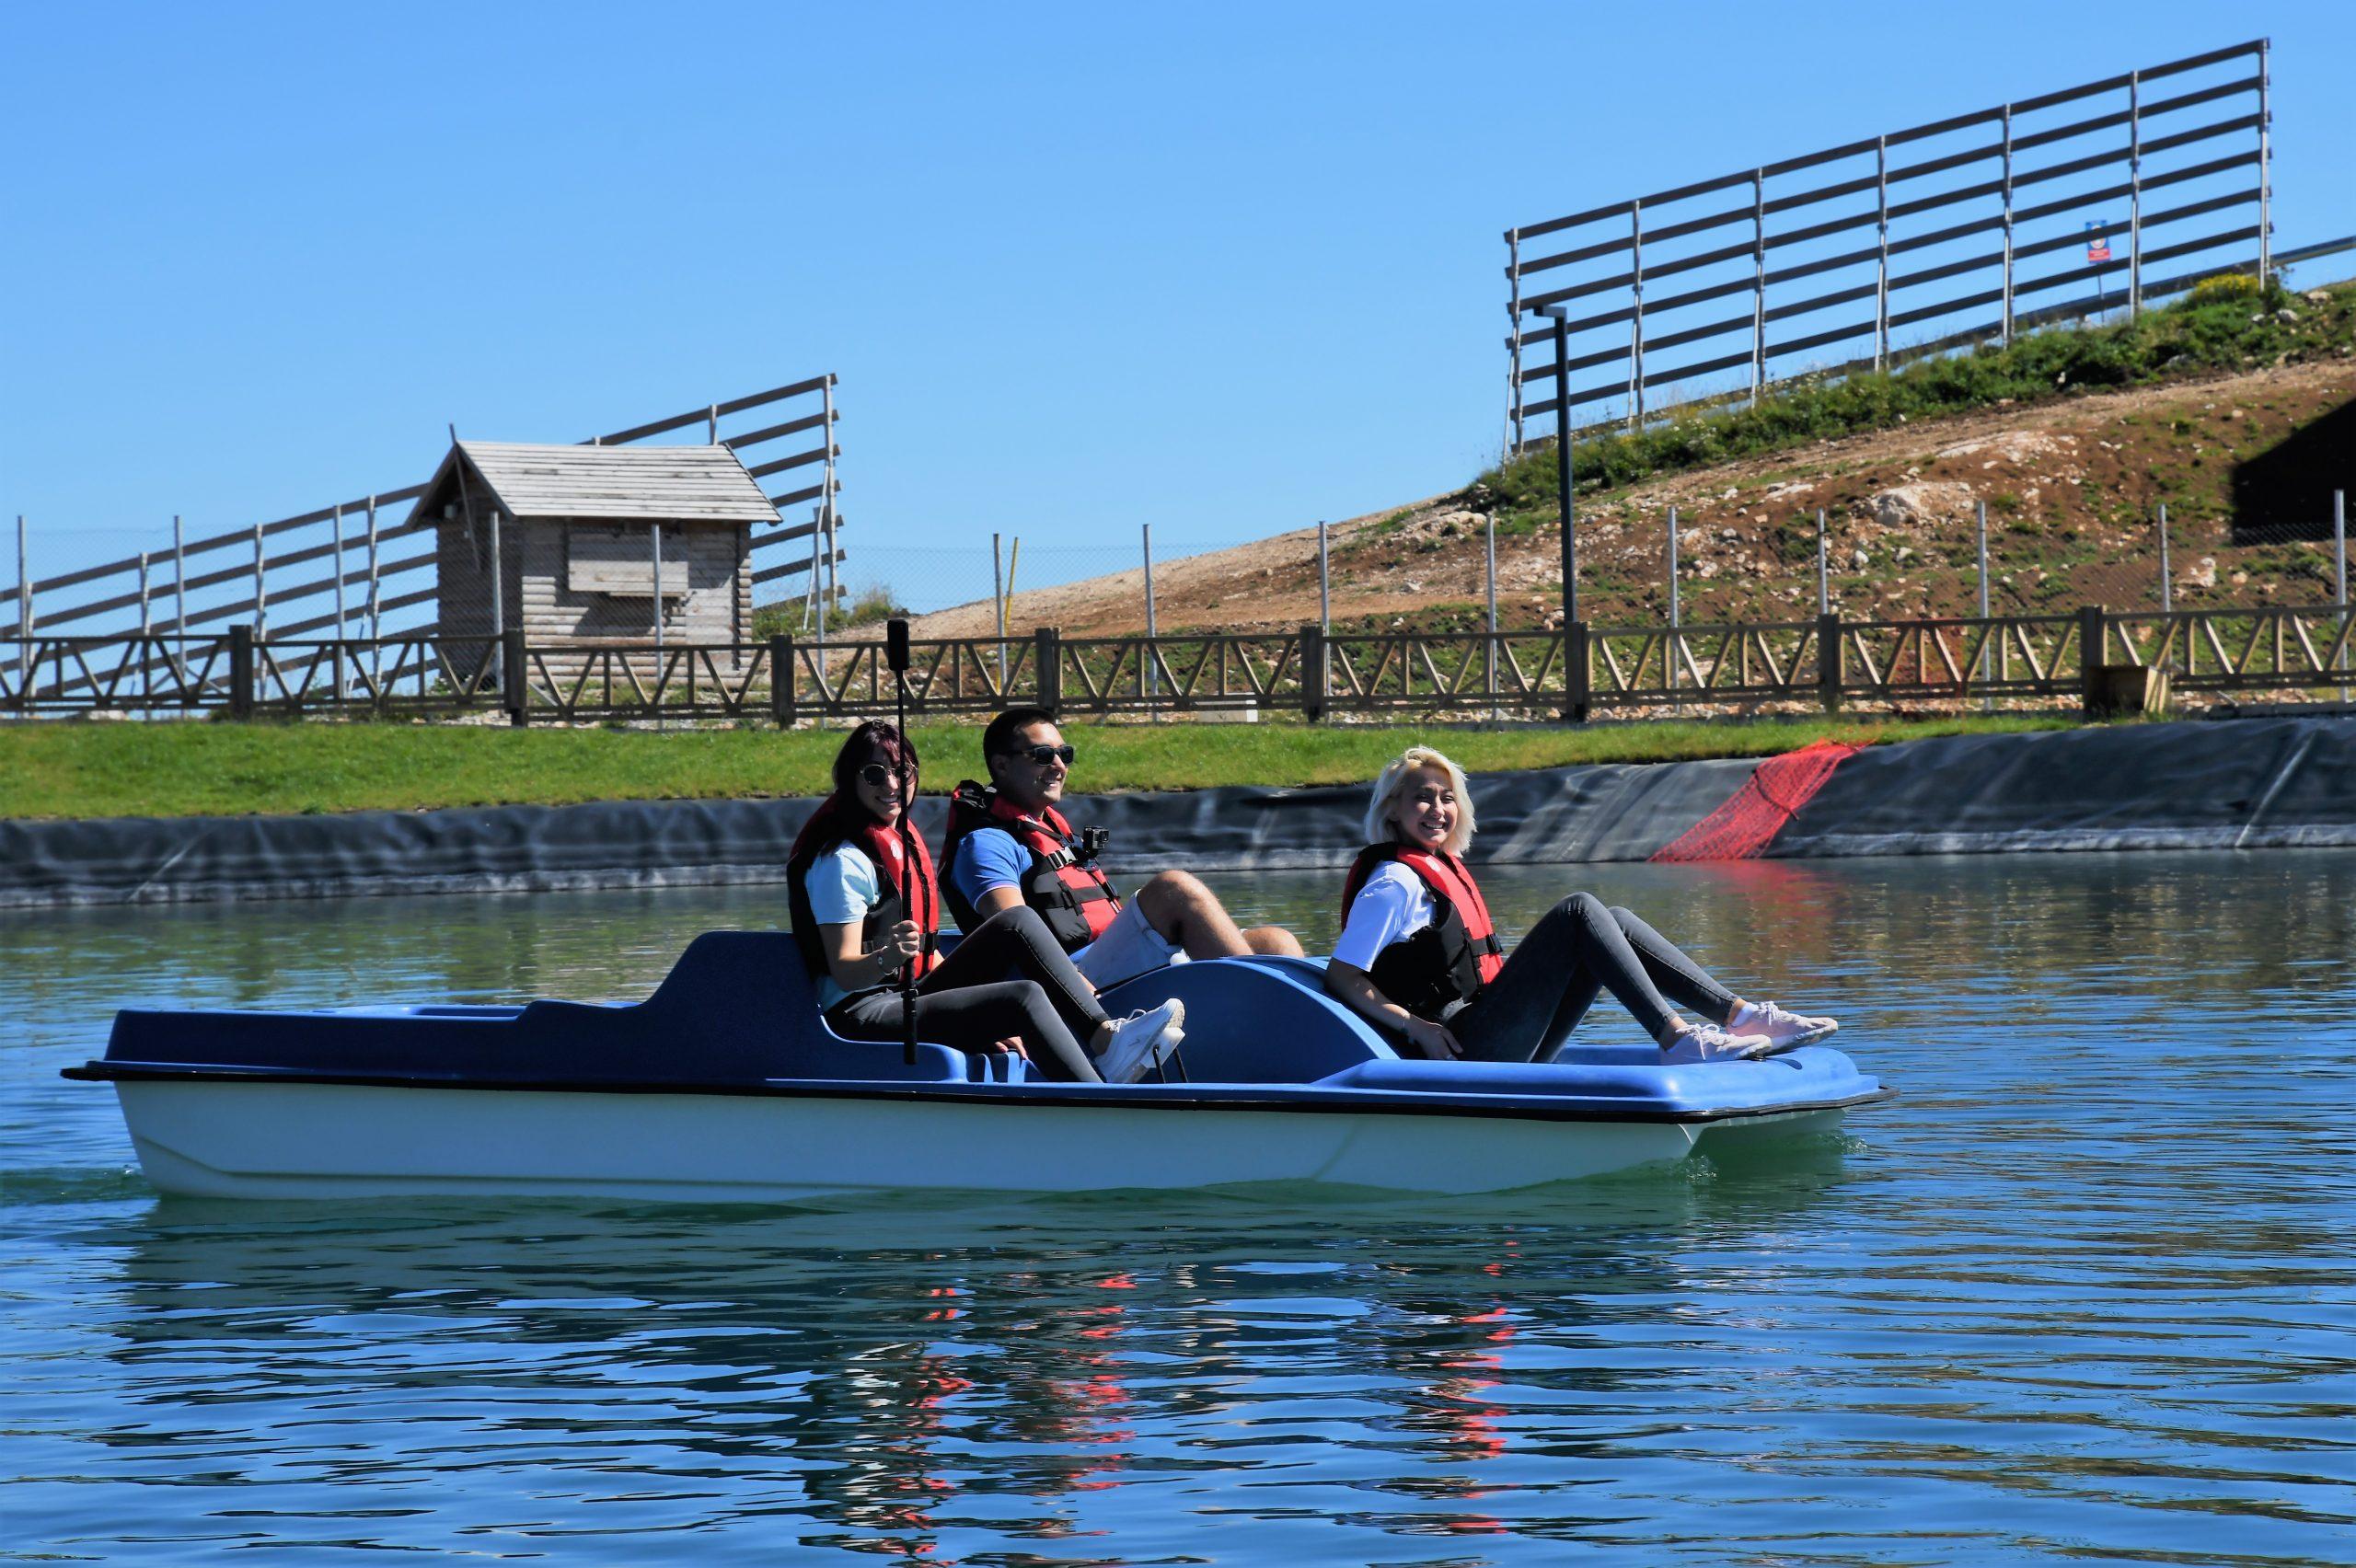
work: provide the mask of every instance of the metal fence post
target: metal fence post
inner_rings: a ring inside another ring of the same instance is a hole
[[[2158,524],[2160,593],[2160,605],[2164,612],[2173,611],[2167,508],[2164,502],[2158,505]]]
[[[1519,252],[1519,230],[1507,230],[1509,294],[1508,315],[1510,448],[1507,456],[1518,455],[1522,449],[1524,422],[1521,353],[1520,272]]]
[[[1819,507],[1817,512],[1816,551],[1819,617],[1830,614],[1829,582],[1829,567],[1825,509]]]
[[[150,599],[150,554],[144,550],[138,553],[138,594],[140,621],[137,656],[143,705],[152,696],[153,683],[150,641],[152,628]]]
[[[334,639],[340,642],[346,637],[347,623],[343,560],[344,547],[343,507],[340,504],[334,507],[331,525],[333,533],[330,554],[335,624]],[[339,686],[341,682],[341,651],[338,652]]]
[[[1004,694],[1008,665],[1007,631],[1007,617],[1001,561],[1001,534],[994,530],[992,538],[993,593],[999,683],[1000,693]]]
[[[512,725],[520,728],[527,724],[529,694],[526,667],[525,631],[520,627],[500,634],[502,651],[501,684],[502,701]]]
[[[1632,434],[1640,430],[1644,420],[1644,284],[1642,202],[1631,202],[1632,238],[1631,244],[1632,271],[1631,362],[1630,379],[1631,408],[1628,429]]]
[[[1984,502],[1976,502],[1976,547],[1979,611],[1981,623],[1979,647],[1974,662],[1972,677],[1985,681],[1988,675],[1987,662],[1992,616],[1987,547],[1986,505]],[[1984,706],[1992,709],[1994,698],[1988,696],[1983,698]]]
[[[1327,523],[1321,519],[1318,525],[1318,558],[1320,608],[1319,679],[1322,690],[1330,680],[1330,659],[1325,640],[1330,637],[1330,569]]]
[[[1299,629],[1303,713],[1309,722],[1322,721],[1326,715],[1328,697],[1325,655],[1325,634],[1320,627],[1304,624]]]
[[[1493,721],[1497,717],[1496,706],[1498,698],[1497,670],[1497,645],[1498,623],[1495,513],[1493,509],[1484,518],[1485,627],[1484,648],[1484,670],[1485,690],[1491,703]]]
[[[239,624],[229,627],[229,679],[228,709],[232,720],[248,720],[253,714],[255,687],[255,628],[249,625]]]
[[[1159,690],[1153,658],[1157,628],[1149,522],[1141,525],[1146,644],[1141,661],[1145,694],[1150,706]]]
[[[2270,39],[2260,40],[2259,51],[2258,129],[2258,281],[2262,290],[2271,277],[2270,167]]]
[[[1569,391],[1567,306],[1548,306],[1548,314],[1553,318],[1556,362],[1557,438],[1556,443],[1558,507],[1561,529],[1560,550],[1563,581],[1565,628],[1579,620],[1574,504],[1573,445]]]
[[[256,523],[252,529],[254,582],[255,586],[254,629],[257,637],[267,638],[266,564],[262,525]]]
[[[381,686],[382,665],[382,641],[379,545],[376,498],[372,493],[366,502],[366,564],[367,581],[366,609],[371,646],[371,685]]]
[[[1565,622],[1564,628],[1565,642],[1565,703],[1564,717],[1569,723],[1583,724],[1589,719],[1592,699],[1589,631],[1585,622],[1572,619]]]
[[[23,514],[17,514],[16,521],[16,536],[18,588],[17,632],[21,640],[18,654],[18,685],[19,699],[29,712],[31,694],[31,672],[32,640],[35,625],[33,590],[29,576],[26,521]]]
[[[1877,373],[1888,369],[1888,213],[1886,135],[1877,135],[1877,247],[1876,346],[1875,368]]]
[[[1667,543],[1667,571],[1669,593],[1669,633],[1665,662],[1666,683],[1672,695],[1673,705],[1679,678],[1679,650],[1681,608],[1679,550],[1680,510],[1672,504],[1668,511]]]
[[[488,519],[491,574],[490,627],[500,664],[493,675],[504,691],[506,679],[503,562],[501,508],[492,507]],[[654,527],[655,540],[654,557],[656,637],[659,649],[662,635],[661,557],[658,523]]]
[[[1317,525],[1317,539],[1321,629],[1330,631],[1330,569],[1328,524],[1321,519]]]
[[[1842,703],[1844,666],[1842,625],[1839,616],[1827,611],[1819,614],[1817,620],[1818,688],[1820,704],[1827,714],[1838,713]]]
[[[2131,207],[2129,240],[2129,289],[2128,306],[2131,322],[2140,317],[2141,218],[2140,163],[2141,159],[2140,74],[2139,70],[2129,73],[2129,190]]]
[[[1060,710],[1060,635],[1055,628],[1039,628],[1034,630],[1034,658],[1039,706],[1052,713]]]
[[[1765,257],[1763,179],[1763,168],[1753,170],[1753,272],[1754,305],[1752,323],[1751,397],[1754,403],[1763,390],[1765,354]]]
[[[175,609],[173,628],[176,639],[173,666],[176,684],[183,702],[189,699],[185,653],[188,625],[184,539],[181,514],[173,514],[173,529]]]
[[[2339,640],[2334,660],[2334,668],[2346,668],[2350,618],[2346,525],[2345,490],[2336,489],[2333,499],[2333,523],[2335,566],[2335,595],[2339,612]],[[2349,688],[2342,686],[2339,699],[2344,703],[2349,700]]]
[[[796,698],[794,640],[790,633],[772,636],[768,640],[771,681],[771,711],[773,720],[780,730],[791,729],[798,720]]]
[[[2003,213],[2002,340],[2008,348],[2014,340],[2014,276],[2015,256],[2013,109],[2009,102],[2002,111],[2002,167],[2001,177]]]

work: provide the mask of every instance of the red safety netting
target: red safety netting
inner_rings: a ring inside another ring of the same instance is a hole
[[[1822,787],[1841,763],[1859,748],[1836,743],[1821,742],[1762,761],[1738,791],[1714,812],[1648,858],[1657,863],[1752,859],[1760,856],[1792,818]]]

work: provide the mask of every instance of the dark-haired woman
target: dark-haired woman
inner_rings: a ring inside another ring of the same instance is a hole
[[[1509,1062],[1551,1060],[1600,994],[1609,989],[1657,1043],[1665,1064],[1742,1060],[1812,1043],[1838,1029],[1831,1018],[1797,1015],[1771,1001],[1753,1003],[1736,994],[1631,913],[1578,892],[1549,909],[1508,957],[1497,940],[1481,892],[1461,858],[1474,833],[1474,813],[1463,773],[1437,750],[1415,745],[1387,767],[1375,784],[1364,824],[1367,841],[1345,884],[1345,930],[1325,972],[1325,989],[1426,1057]],[[1699,1021],[1680,1016],[1671,1002],[1700,1014]]]
[[[1024,907],[994,916],[967,933],[945,960],[936,952],[940,901],[934,869],[924,842],[906,820],[918,788],[918,757],[912,745],[894,725],[868,721],[850,732],[834,761],[834,790],[798,835],[787,866],[793,931],[829,1024],[848,1038],[881,1041],[901,1039],[906,1013],[900,971],[913,964],[918,977],[914,1003],[918,1038],[974,1054],[996,1054],[1013,1043],[1047,1078],[1070,1081],[1133,1081],[1164,1058],[1182,1038],[1183,1005],[1174,1001],[1121,1020],[1111,1020],[1036,913]]]

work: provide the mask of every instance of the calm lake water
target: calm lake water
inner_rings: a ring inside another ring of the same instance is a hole
[[[100,1050],[115,1006],[642,995],[695,931],[781,922],[780,889],[424,899],[0,917],[0,1562],[313,1562],[357,1546],[425,1556],[628,1563],[873,1560],[985,1564],[1744,1562],[2349,1562],[2356,1554],[2356,853],[2288,853],[1557,869],[1485,878],[1511,930],[1576,884],[1637,907],[1745,991],[1839,1011],[1844,1045],[1905,1096],[1757,1165],[1693,1165],[1481,1200],[1138,1197],[882,1203],[835,1212],[532,1204],[237,1205],[159,1200],[136,1172],[110,1092],[54,1075]],[[1218,878],[1232,906],[1331,943],[1335,877]],[[1587,1027],[1634,1038],[1607,1001]]]

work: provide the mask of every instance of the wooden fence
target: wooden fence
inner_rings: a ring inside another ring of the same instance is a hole
[[[2098,701],[2105,666],[2167,670],[2177,693],[2313,698],[2356,685],[2349,606],[2263,606],[2115,615],[2093,605],[2068,614],[1961,619],[1853,620],[1835,615],[1785,623],[1442,634],[1323,632],[1314,624],[1282,632],[1066,639],[1051,628],[1006,641],[986,637],[917,641],[908,681],[912,713],[976,715],[1031,702],[1078,719],[1153,714],[1563,718],[1692,712],[2010,703],[2049,707]],[[232,718],[502,715],[512,723],[671,720],[840,721],[892,713],[895,691],[880,642],[776,637],[755,642],[537,647],[524,637],[262,638],[240,625],[221,632],[0,640],[0,716],[216,714]]]
[[[437,600],[433,520],[400,514],[424,490],[419,483],[359,497],[340,503],[191,540],[176,537],[171,547],[0,588],[0,611],[13,616],[0,629],[14,640],[63,647],[81,634],[119,641],[116,628],[135,622],[139,638],[164,641],[225,638],[227,625],[244,621],[279,640],[322,633],[338,641],[364,625],[372,639],[384,640],[384,622]],[[713,404],[586,440],[580,444],[627,445],[688,430],[736,452],[780,514],[778,525],[757,529],[751,540],[756,587],[806,571],[826,575],[833,594],[832,567],[840,560],[835,375],[826,375]],[[809,504],[812,514],[797,524],[783,519],[785,509]],[[168,663],[154,672],[167,686],[179,675]]]

